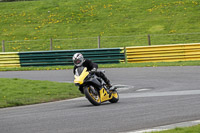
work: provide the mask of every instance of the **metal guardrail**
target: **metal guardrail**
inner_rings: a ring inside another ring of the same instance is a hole
[[[71,50],[46,51],[23,52],[0,52],[0,67],[15,67],[38,66],[42,66],[65,65],[73,65],[72,58],[73,54],[77,53],[79,52],[83,54],[85,58],[89,59],[99,64],[107,64],[125,62],[131,63],[154,62],[164,62],[185,61],[200,60],[200,43],[194,43],[192,44],[161,45],[151,46],[144,46],[132,47],[118,48],[96,49]]]
[[[0,52],[0,67],[20,67],[20,62],[18,52],[9,52],[3,53],[5,52]]]
[[[128,47],[126,48],[127,62],[132,63],[152,62],[166,62],[181,61],[185,61],[200,60],[200,43],[195,43],[193,44],[186,44],[166,45],[152,46],[134,47]]]
[[[123,48],[109,48],[107,49],[93,49],[75,50],[67,50],[51,51],[47,51],[29,52],[19,52],[20,61],[21,67],[30,66],[44,66],[63,65],[73,65],[72,58],[73,55],[78,52],[83,54],[85,58],[89,59],[95,62],[100,64],[104,64],[109,63],[109,64],[114,63],[120,63],[120,61],[124,61],[124,55]]]

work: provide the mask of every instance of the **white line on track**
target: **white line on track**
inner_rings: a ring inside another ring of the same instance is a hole
[[[194,126],[200,124],[200,120],[194,120],[196,121],[192,121],[177,123],[169,125],[162,126],[156,127],[149,129],[140,130],[127,132],[120,132],[123,133],[145,133],[158,131],[162,131],[172,129],[179,127],[189,127]]]
[[[135,91],[139,92],[146,91],[152,90],[150,89],[139,89]]]
[[[148,97],[152,97],[167,96],[177,96],[192,95],[200,95],[200,90],[187,90],[183,91],[177,91],[161,92],[154,92],[138,93],[132,93],[120,94],[120,98],[133,98]]]
[[[135,87],[133,86],[126,85],[118,84],[113,85],[116,86],[118,89],[117,88],[118,92],[119,92],[127,90],[132,89]]]

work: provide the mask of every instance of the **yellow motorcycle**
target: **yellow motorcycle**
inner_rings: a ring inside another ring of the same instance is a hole
[[[109,89],[107,87],[105,82],[99,77],[95,75],[96,74],[92,72],[88,72],[86,67],[81,67],[83,66],[79,67],[75,70],[74,81],[75,85],[80,87],[79,88],[79,89],[93,105],[97,106],[101,104],[103,102],[110,101],[108,102],[114,103],[118,102],[119,98],[119,96],[115,86],[114,86]]]

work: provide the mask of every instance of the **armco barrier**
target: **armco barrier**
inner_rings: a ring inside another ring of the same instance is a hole
[[[174,45],[166,45],[152,46],[134,47],[127,47],[126,50],[127,62],[133,63],[152,62],[166,62],[181,61],[185,61],[200,60],[200,44],[178,44]]]
[[[126,57],[126,61],[130,63],[151,62],[164,62],[181,61],[200,60],[200,44],[175,44],[171,45],[148,46],[129,47],[125,48],[126,49],[120,48],[97,49],[74,50],[47,51],[25,52],[0,52],[0,67],[13,67],[38,66],[42,66],[65,65],[73,65],[72,58],[73,54],[79,52],[83,54],[85,58],[91,59],[93,61],[100,64],[111,63],[117,63],[124,62]],[[124,49],[125,51],[125,56],[124,53]]]
[[[75,50],[68,50],[50,51],[46,51],[28,52],[21,52],[19,53],[21,66],[23,67],[28,66],[44,66],[63,65],[73,65],[72,58],[75,53],[82,53],[84,57],[93,61],[96,63],[102,64],[111,63],[118,63],[122,61],[124,61],[124,49],[122,48],[110,48],[106,49],[93,49]]]
[[[20,64],[18,52],[0,52],[0,67],[20,67]]]

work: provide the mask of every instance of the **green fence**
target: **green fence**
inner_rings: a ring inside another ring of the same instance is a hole
[[[72,56],[76,53],[82,53],[84,57],[91,60],[96,63],[102,64],[106,64],[106,63],[110,64],[113,63],[117,63],[124,62],[125,57],[124,54],[124,49],[122,48],[109,48],[105,49],[93,49],[75,50],[68,50],[50,51],[45,51],[27,52],[19,52],[20,61],[21,67],[32,66],[44,66],[63,65],[73,65],[72,58]]]

